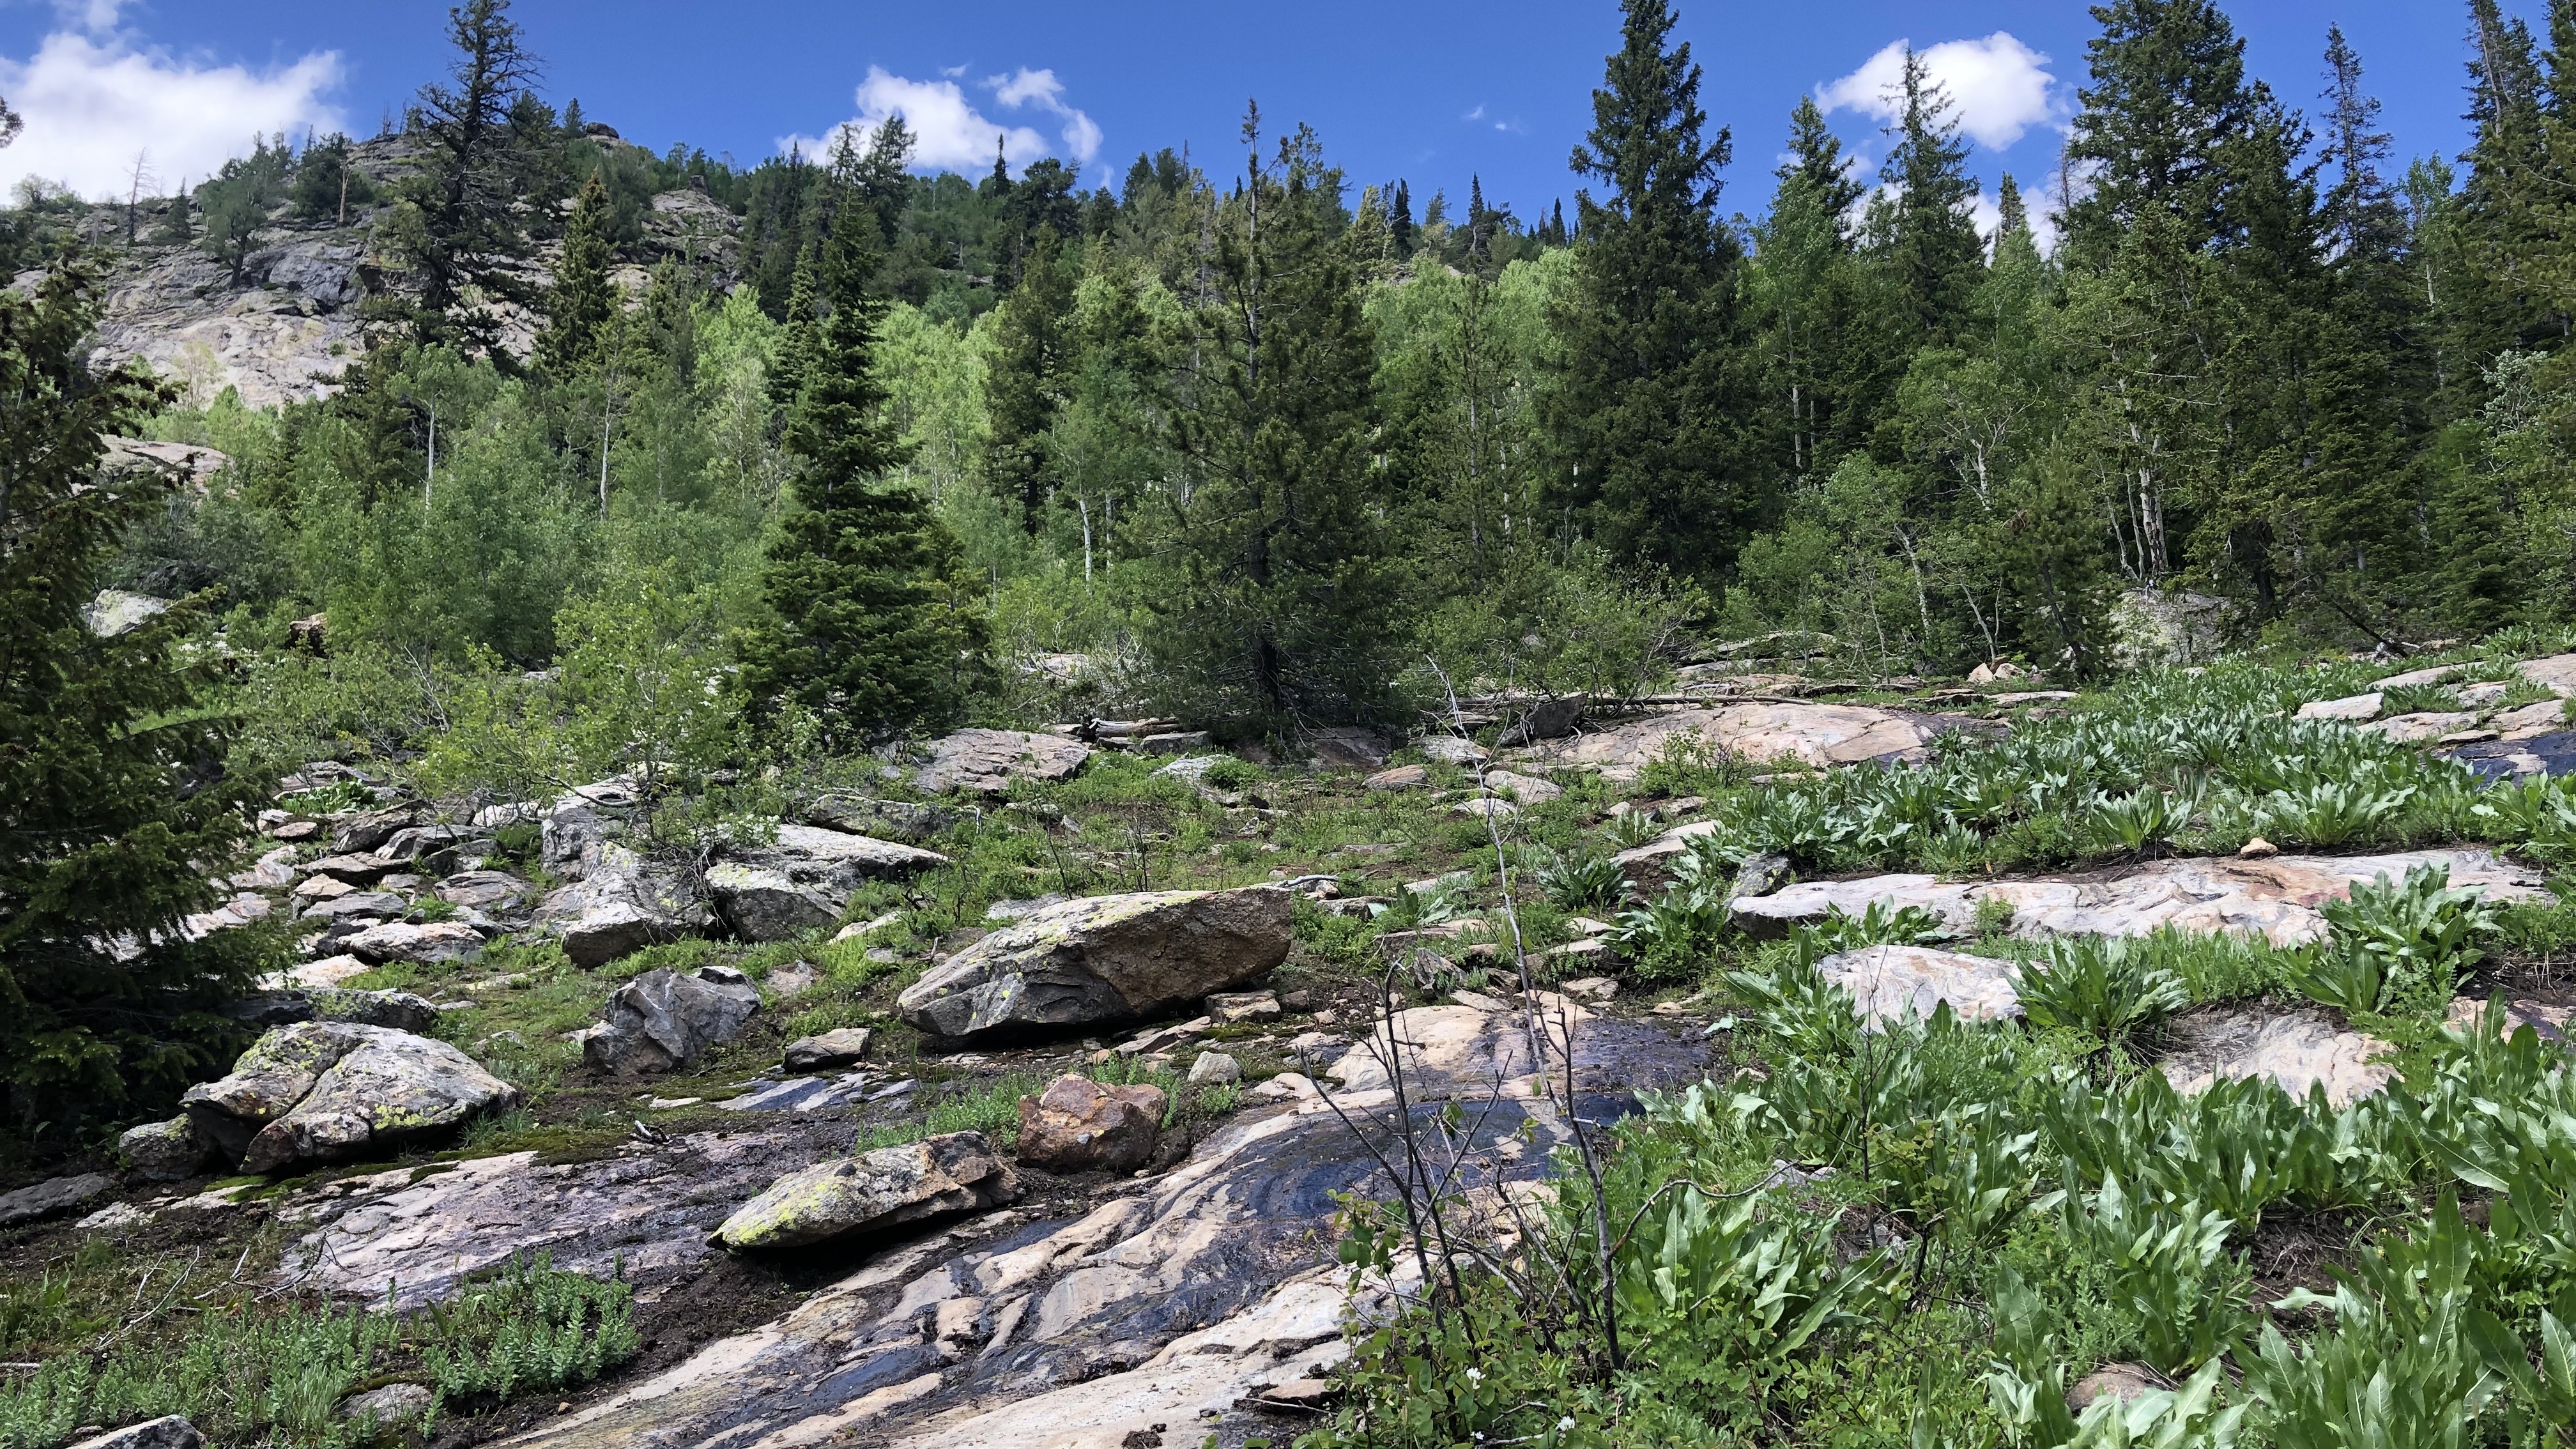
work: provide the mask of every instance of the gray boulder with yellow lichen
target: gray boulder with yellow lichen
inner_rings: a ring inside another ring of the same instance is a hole
[[[245,1172],[266,1172],[304,1164],[342,1161],[460,1126],[478,1114],[517,1105],[521,1094],[452,1045],[399,1030],[335,1021],[310,1021],[272,1029],[241,1056],[227,1077],[190,1088],[181,1103],[200,1137]]]
[[[770,1188],[726,1219],[714,1236],[721,1245],[740,1250],[784,1249],[1007,1204],[1020,1196],[1017,1178],[980,1133],[967,1130],[809,1166],[779,1178]]]

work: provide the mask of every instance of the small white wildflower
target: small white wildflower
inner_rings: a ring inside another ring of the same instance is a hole
[[[1481,1382],[1483,1376],[1480,1370],[1470,1366],[1464,1372],[1464,1376],[1470,1383]]]
[[[1575,1426],[1575,1421],[1570,1415],[1561,1417],[1557,1427],[1560,1433],[1572,1430]]]

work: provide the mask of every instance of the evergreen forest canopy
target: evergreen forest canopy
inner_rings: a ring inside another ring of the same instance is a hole
[[[1216,176],[1169,150],[1138,157],[1121,186],[1087,192],[1053,159],[981,177],[912,175],[904,126],[740,170],[682,147],[658,158],[541,99],[503,2],[458,11],[455,62],[387,139],[400,164],[372,180],[346,138],[266,146],[124,234],[192,241],[234,265],[272,220],[368,225],[376,341],[336,396],[263,415],[228,407],[163,415],[158,428],[232,453],[238,490],[146,533],[120,567],[154,593],[211,588],[251,636],[325,609],[335,643],[471,678],[543,667],[644,613],[659,644],[742,670],[749,719],[801,718],[850,743],[1010,709],[1006,663],[1055,652],[1120,658],[1127,701],[1245,737],[1404,718],[1450,677],[1632,691],[1685,620],[1698,633],[1820,630],[1878,675],[1955,671],[1991,657],[2099,674],[2123,591],[2188,590],[2226,600],[2245,634],[2387,649],[2565,615],[2571,579],[2562,201],[2569,21],[2544,46],[2487,0],[2470,4],[2470,151],[2397,168],[2351,46],[2330,32],[2316,120],[2247,72],[2228,18],[2204,0],[2128,0],[2097,8],[2054,255],[2043,254],[2010,176],[1991,243],[1970,222],[1975,185],[1949,100],[1912,58],[1878,186],[1854,171],[1812,100],[1800,103],[1758,222],[1727,210],[1748,192],[1666,4],[1631,3],[1582,148],[1575,208],[1528,225],[1482,197],[1417,206],[1406,182],[1352,189],[1313,134],[1245,119],[1241,165]],[[738,257],[677,259],[618,285],[655,193],[695,188],[740,218]],[[78,232],[79,203],[34,188],[8,222],[14,265],[44,260]],[[498,346],[513,309],[539,329],[533,349]]]

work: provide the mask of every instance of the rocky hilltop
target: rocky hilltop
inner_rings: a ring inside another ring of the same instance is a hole
[[[185,390],[185,403],[201,407],[231,387],[248,407],[262,408],[327,393],[343,370],[366,349],[367,299],[399,293],[404,281],[387,270],[377,232],[392,207],[383,201],[351,208],[345,221],[304,222],[280,203],[248,253],[236,285],[230,266],[197,247],[140,240],[131,248],[111,248],[112,269],[96,354],[102,363],[138,357]],[[641,294],[653,265],[669,257],[696,266],[718,292],[738,284],[740,220],[702,192],[683,188],[653,196],[639,242],[621,259],[614,276],[630,296]],[[357,144],[350,161],[386,197],[415,164],[415,142],[396,134]],[[493,297],[482,302],[500,318],[503,347],[524,358],[542,321],[524,301]],[[525,297],[547,287],[561,242],[544,242],[510,272]],[[147,239],[169,203],[159,213],[146,210],[140,232]],[[594,144],[624,144],[603,127]],[[14,283],[29,287],[41,273],[29,273]]]

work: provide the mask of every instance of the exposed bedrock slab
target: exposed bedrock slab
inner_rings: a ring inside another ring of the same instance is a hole
[[[2400,881],[2413,866],[2447,864],[2452,886],[2477,889],[2491,900],[2510,902],[2539,898],[2540,875],[2484,849],[2448,849],[2348,857],[2280,856],[2268,859],[2192,858],[2154,862],[2100,874],[2007,881],[1945,883],[1930,874],[1893,874],[1843,881],[1806,882],[1729,903],[1736,924],[1755,935],[1775,935],[1822,920],[1832,908],[1857,918],[1873,903],[1932,910],[1952,932],[1967,933],[1981,901],[1996,900],[2013,908],[2013,934],[2029,937],[2082,934],[2139,935],[2167,925],[2186,930],[2255,932],[2284,947],[2317,938],[2326,932],[2317,905],[2346,895],[2351,885],[2382,875]]]
[[[1291,895],[1283,890],[1257,887],[1221,892],[1165,891],[1089,897],[1048,906],[986,936],[928,972],[899,998],[903,1018],[925,1031],[951,1038],[1045,1029],[1152,1015],[1259,978],[1285,959],[1291,940]]]
[[[2308,1012],[2276,1013],[2260,1007],[2238,1006],[2193,1013],[2174,1019],[2171,1044],[2158,1066],[2176,1089],[2188,1095],[2206,1090],[2217,1081],[2266,1077],[2303,1101],[2313,1086],[2322,1085],[2331,1104],[2340,1107],[2381,1090],[2393,1076],[2393,1068],[2376,1060],[2392,1050],[2387,1042],[2338,1026],[2320,1014]]]
[[[1928,1019],[1945,1002],[1959,1020],[1985,1022],[2022,1016],[2012,962],[1913,946],[1885,944],[1825,957],[1816,964],[1820,974],[1852,996],[1856,1013],[1872,1025],[1885,1025],[1907,1018]]]
[[[631,1278],[687,1267],[705,1258],[712,1230],[786,1168],[802,1167],[826,1154],[819,1132],[785,1131],[686,1134],[661,1145],[632,1144],[602,1159],[552,1165],[530,1151],[513,1153],[419,1171],[407,1169],[349,1178],[292,1199],[280,1217],[305,1234],[286,1251],[279,1277],[331,1294],[384,1296],[390,1281],[406,1306],[448,1297],[471,1275],[522,1254],[549,1253],[556,1267],[606,1277],[620,1262]]]
[[[1619,777],[1633,774],[1667,751],[1680,736],[1693,736],[1702,747],[1759,763],[1795,762],[1820,767],[1884,759],[1914,759],[1934,736],[1961,723],[1920,713],[1861,706],[1801,703],[1749,703],[1725,707],[1672,711],[1542,743],[1514,752],[1518,758],[1549,766],[1595,768]]]
[[[962,790],[985,794],[1004,794],[1014,780],[1049,782],[1070,778],[1090,755],[1090,749],[1080,741],[1056,735],[982,728],[957,731],[931,744],[929,761],[916,773],[915,786],[928,793]]]
[[[1010,1209],[888,1249],[776,1322],[703,1348],[691,1359],[589,1408],[507,1442],[548,1448],[817,1446],[839,1437],[925,1449],[1012,1446],[1118,1449],[1163,1424],[1163,1444],[1194,1443],[1237,1415],[1236,1400],[1317,1373],[1342,1357],[1345,1314],[1367,1321],[1386,1306],[1373,1292],[1352,1302],[1334,1257],[1334,1192],[1376,1188],[1369,1152],[1317,1096],[1235,1118],[1201,1143],[1183,1165],[1065,1219],[1029,1222]],[[1604,1021],[1582,1037],[1576,1080],[1586,1093],[1695,1080],[1706,1051],[1641,1025],[1618,1031]],[[1479,1184],[1544,1172],[1559,1122],[1545,1102],[1509,1097],[1485,1109],[1481,1089],[1466,1114]],[[1346,1107],[1387,1106],[1384,1092],[1350,1092]],[[1428,1119],[1444,1094],[1432,1089],[1419,1109]],[[1281,1437],[1273,1420],[1254,1434]]]

